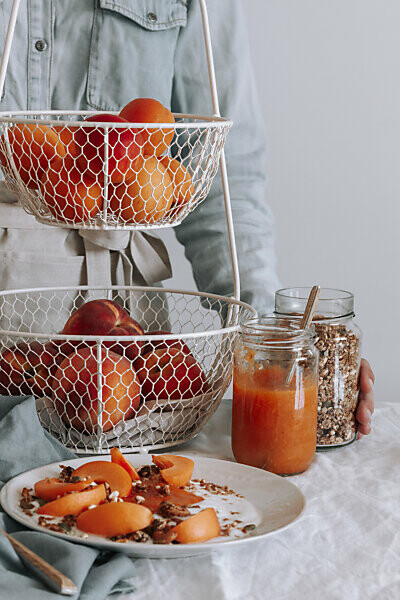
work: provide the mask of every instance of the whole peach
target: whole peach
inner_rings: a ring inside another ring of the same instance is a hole
[[[78,165],[82,172],[87,174],[100,182],[104,182],[104,172],[106,149],[108,153],[107,164],[108,174],[113,183],[118,183],[132,177],[132,169],[134,161],[140,153],[140,143],[142,143],[142,136],[132,128],[109,128],[108,133],[108,142],[106,148],[106,133],[104,129],[93,125],[92,127],[81,127],[76,130],[74,137],[75,149]],[[113,123],[123,123],[127,120],[117,115],[107,114],[99,114],[87,118],[84,122]]]
[[[97,348],[88,347],[79,350],[65,358],[60,365],[53,380],[52,393],[55,409],[65,423],[77,430],[86,433],[95,433],[98,424],[99,398],[101,394],[102,405],[100,419],[100,427],[103,432],[108,431],[121,421],[133,418],[140,403],[140,382],[130,360],[109,350],[102,350],[100,364],[97,360]],[[98,384],[98,376],[99,366],[101,375],[101,393]]]
[[[112,300],[104,299],[99,299],[86,302],[73,313],[65,324],[62,333],[70,335],[122,336],[134,336],[143,335],[143,329],[121,306]],[[135,360],[140,353],[143,342],[104,341],[103,346],[121,355],[125,354],[129,360]],[[74,342],[66,342],[63,346],[63,352],[67,355],[69,347],[71,352],[74,350]],[[87,341],[86,345],[91,343]]]
[[[177,348],[172,347],[168,348],[159,348],[137,359],[136,363],[138,366],[137,374],[142,384],[142,393],[146,400],[168,399],[171,400],[188,399],[207,391],[208,385],[203,371],[193,356],[182,352]]]

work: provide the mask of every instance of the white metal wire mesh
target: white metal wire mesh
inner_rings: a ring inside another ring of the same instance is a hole
[[[43,426],[70,448],[83,453],[106,453],[113,445],[132,452],[165,447],[189,440],[197,433],[216,409],[231,378],[233,348],[240,319],[255,313],[251,307],[235,300],[214,295],[155,288],[132,287],[91,288],[84,286],[78,288],[63,288],[8,291],[0,293],[0,394],[33,394],[36,398],[39,417]]]
[[[83,120],[97,114],[89,111],[61,112],[30,112],[0,113],[0,164],[7,186],[17,194],[24,209],[42,222],[56,226],[91,229],[147,229],[177,225],[206,197],[218,167],[218,160],[232,122],[220,117],[205,117],[197,115],[175,115],[175,123],[164,124],[97,123]]]

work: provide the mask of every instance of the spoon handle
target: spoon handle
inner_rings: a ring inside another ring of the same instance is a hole
[[[306,307],[302,318],[300,324],[300,329],[307,329],[310,325],[312,321],[314,314],[315,308],[319,298],[320,294],[320,286],[313,286],[310,292]],[[285,382],[288,386],[290,384],[294,375],[296,366],[296,360],[294,360],[292,364],[289,372],[286,378]]]
[[[1,529],[0,532],[5,535],[25,565],[29,567],[32,571],[46,583],[48,587],[63,595],[73,595],[78,593],[78,589],[72,581],[51,565],[20,542]]]

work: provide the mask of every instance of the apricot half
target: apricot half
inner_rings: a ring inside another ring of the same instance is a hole
[[[109,537],[128,534],[144,528],[150,525],[153,519],[152,512],[147,508],[143,506],[135,504],[123,502],[114,502],[103,504],[92,509],[84,512],[78,517],[76,524],[78,528],[84,532]]]
[[[132,481],[131,477],[123,467],[112,462],[104,461],[100,460],[86,463],[74,471],[72,475],[77,476],[81,478],[86,477],[90,477],[97,483],[103,483],[107,482],[112,492],[118,491],[120,497],[125,497],[130,494],[132,486]]]
[[[177,487],[181,487],[187,484],[191,478],[194,466],[194,462],[190,459],[185,457],[172,455],[153,455],[152,459],[155,465],[159,467],[161,475],[166,482]]]
[[[139,480],[140,478],[136,470],[124,456],[117,447],[112,448],[110,453],[111,455],[111,459],[112,463],[118,464],[127,471],[133,481],[135,480]]]
[[[62,517],[69,514],[78,514],[87,509],[89,506],[98,504],[106,499],[106,491],[104,485],[99,485],[85,491],[70,493],[58,499],[48,503],[38,508],[36,513]]]
[[[72,492],[77,492],[82,491],[90,485],[94,479],[88,478],[83,481],[79,481],[68,483],[55,478],[47,478],[37,482],[34,486],[34,490],[35,496],[47,501],[51,501],[56,500],[59,496],[63,496]]]
[[[198,513],[189,517],[174,527],[170,530],[177,533],[176,541],[180,543],[196,543],[203,542],[216,537],[220,536],[220,525],[215,510],[212,508],[206,508]]]

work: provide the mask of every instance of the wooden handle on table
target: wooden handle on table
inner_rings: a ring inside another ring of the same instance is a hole
[[[10,542],[14,549],[26,565],[36,574],[52,589],[63,595],[73,595],[78,593],[78,589],[72,581],[39,556],[29,549],[27,547],[4,531],[0,529],[0,532],[4,534]]]

